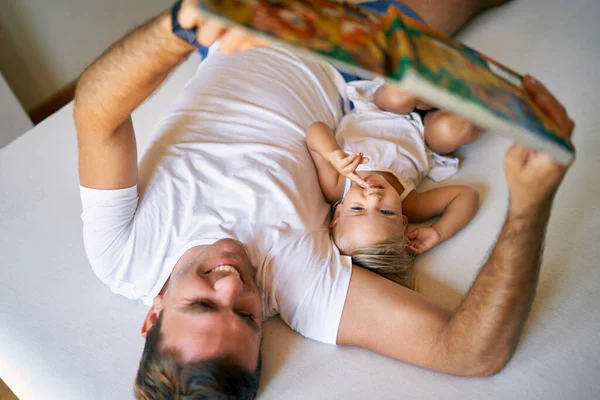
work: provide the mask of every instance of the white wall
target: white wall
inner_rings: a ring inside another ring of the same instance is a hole
[[[169,7],[175,1],[167,0],[0,0],[0,70],[25,109],[30,110],[47,99],[58,90],[78,77],[84,68],[88,65],[112,43],[129,30]]]
[[[0,72],[0,148],[5,146],[20,135],[31,128],[33,125],[31,121],[8,86]],[[0,394],[2,383],[0,379]],[[0,399],[4,398],[0,395]]]

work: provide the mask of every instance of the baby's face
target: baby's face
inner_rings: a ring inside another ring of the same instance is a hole
[[[338,224],[337,231],[343,236],[344,248],[350,248],[363,247],[367,245],[389,239],[396,236],[402,236],[405,231],[406,221],[402,214],[402,206],[401,197],[391,184],[381,175],[375,173],[362,177],[370,187],[365,189],[353,183],[345,198],[343,203],[338,205],[332,224]]]

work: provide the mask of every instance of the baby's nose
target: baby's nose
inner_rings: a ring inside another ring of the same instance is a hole
[[[365,189],[365,195],[368,196],[373,196],[373,195],[381,197],[382,195],[380,189],[376,188],[367,188],[369,189]]]
[[[366,203],[371,207],[379,207],[380,204],[382,200],[382,196],[379,194],[376,193],[366,196]]]

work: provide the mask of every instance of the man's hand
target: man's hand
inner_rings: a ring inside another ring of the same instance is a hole
[[[345,176],[363,188],[368,188],[368,186],[364,180],[355,172],[356,168],[361,164],[367,163],[370,160],[366,157],[363,157],[363,153],[355,153],[350,155],[339,149],[331,152],[328,157],[328,160],[337,171],[341,175]]]
[[[418,228],[412,231],[407,234],[408,244],[409,249],[415,254],[420,254],[431,249],[437,245],[441,242],[441,235],[435,228],[431,227],[421,227],[423,228]]]
[[[511,196],[511,208],[494,248],[465,298],[454,313],[448,313],[425,300],[420,295],[359,267],[354,266],[336,343],[363,347],[420,366],[463,376],[489,376],[500,371],[514,352],[534,299],[540,271],[542,246],[550,214],[551,199],[567,169],[541,154],[534,154],[517,143],[506,155],[506,173]],[[526,89],[537,104],[557,122],[566,138],[571,136],[573,124],[562,107],[545,88],[528,77],[525,82]]]
[[[519,143],[515,143],[507,152],[505,158],[505,173],[509,189],[510,199],[510,212],[518,214],[525,214],[534,211],[541,205],[552,199],[569,166],[562,166],[545,154],[531,150]],[[561,134],[567,138],[571,137],[574,127],[574,123],[569,117],[565,109],[551,93],[540,83],[528,75],[523,82],[524,88],[534,101],[557,125]]]
[[[203,46],[208,47],[212,45],[215,41],[220,40],[220,46],[219,50],[224,53],[230,54],[237,51],[267,45],[269,42],[265,39],[251,34],[247,31],[237,27],[229,29],[226,24],[216,20],[207,18],[202,15],[198,7],[198,0],[183,0],[181,6],[178,16],[178,21],[181,26],[186,29],[191,29],[197,26],[197,40]]]

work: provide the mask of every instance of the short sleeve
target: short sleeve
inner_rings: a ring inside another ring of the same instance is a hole
[[[322,230],[305,236],[289,244],[271,260],[270,266],[273,270],[271,288],[270,292],[275,298],[280,316],[292,329],[308,338],[330,344],[336,344],[337,334],[348,289],[352,270],[351,258],[341,255],[331,239],[328,230]]]
[[[375,94],[380,87],[384,85],[384,80],[379,77],[372,80],[359,80],[348,83],[347,90],[347,94],[349,99],[357,110],[378,110],[378,107],[374,103],[374,98]]]
[[[107,190],[92,189],[80,186],[80,193],[83,211],[81,217],[83,221],[83,237],[87,256],[96,275],[114,291],[130,297],[132,288],[128,287],[126,282],[113,282],[112,277],[116,275],[115,270],[122,264],[121,259],[132,232],[134,218],[138,202],[137,185],[125,189]]]

